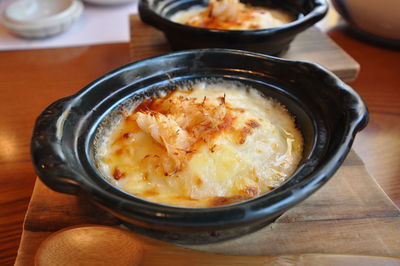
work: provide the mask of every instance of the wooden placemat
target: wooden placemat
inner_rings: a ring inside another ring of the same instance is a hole
[[[299,34],[291,44],[289,50],[280,57],[293,60],[304,60],[316,63],[326,68],[331,71],[344,81],[348,82],[352,81],[357,77],[360,67],[358,63],[325,34],[315,27],[311,27],[303,33]],[[130,51],[132,61],[172,52],[163,34],[158,30],[149,25],[143,23],[137,15],[130,15]]]
[[[400,257],[400,212],[368,173],[359,157],[352,150],[344,163],[332,179],[318,191],[310,197],[285,213],[273,223],[251,234],[231,240],[210,245],[192,246],[190,248],[206,251],[229,254],[253,255],[268,254],[305,254],[313,253],[336,254],[356,254]],[[118,221],[100,209],[84,199],[69,195],[57,193],[47,188],[41,181],[37,179],[29,207],[26,215],[20,247],[15,265],[33,265],[34,256],[38,247],[42,241],[52,233],[70,226],[93,224],[115,226],[119,225]]]

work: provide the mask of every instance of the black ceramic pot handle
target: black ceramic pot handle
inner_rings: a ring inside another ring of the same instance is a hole
[[[79,174],[67,163],[71,158],[66,159],[67,154],[63,149],[61,143],[64,122],[69,112],[71,97],[66,97],[55,102],[46,108],[37,119],[34,128],[31,143],[31,150],[33,163],[35,167],[35,170],[40,179],[49,187],[56,191],[71,194],[76,194],[80,191],[79,178]]]
[[[295,61],[289,60],[286,62],[290,64],[296,69],[302,69],[304,72],[301,74],[313,73],[314,76],[316,72],[319,77],[324,77],[324,81],[326,85],[330,87],[330,91],[334,91],[337,95],[331,98],[336,98],[340,107],[340,111],[347,113],[348,125],[351,130],[351,134],[354,139],[356,134],[362,130],[368,125],[369,119],[369,112],[367,106],[363,100],[357,92],[350,86],[343,82],[340,78],[324,67],[311,62],[305,61]],[[309,78],[315,78],[313,75]],[[314,93],[318,93],[317,91]]]
[[[328,70],[324,70],[327,76],[331,75],[332,82],[335,86],[341,90],[341,95],[340,99],[343,105],[342,110],[348,112],[348,116],[349,120],[348,122],[350,127],[353,128],[352,133],[353,139],[356,134],[362,130],[368,125],[369,119],[369,112],[367,106],[363,100],[357,92],[351,87],[345,83],[337,76],[333,76]]]
[[[349,99],[350,97],[349,103],[349,111],[351,119],[353,120],[355,125],[353,135],[354,135],[362,130],[368,125],[369,119],[369,113],[368,109],[366,105],[359,95],[354,93],[355,94],[350,94]],[[346,85],[349,89],[353,90],[353,89]]]

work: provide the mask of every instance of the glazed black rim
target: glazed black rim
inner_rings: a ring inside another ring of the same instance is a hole
[[[78,181],[77,185],[82,192],[90,194],[94,201],[107,208],[112,209],[117,206],[121,212],[127,214],[131,218],[151,223],[168,226],[180,226],[188,228],[203,228],[215,226],[228,227],[240,223],[261,219],[268,215],[282,212],[308,196],[324,184],[334,173],[339,167],[337,163],[343,161],[349,150],[355,134],[367,124],[368,114],[365,106],[357,93],[323,68],[311,63],[281,59],[263,55],[257,53],[223,49],[203,49],[205,50],[186,51],[168,54],[163,56],[146,59],[124,66],[103,76],[69,98],[68,102],[74,101],[89,91],[94,89],[99,84],[139,65],[148,64],[156,60],[169,57],[183,56],[200,52],[212,54],[230,54],[253,57],[281,64],[295,64],[306,65],[324,77],[327,83],[333,84],[351,99],[356,105],[351,118],[348,131],[341,140],[344,145],[335,148],[330,156],[330,160],[322,162],[308,177],[297,184],[288,187],[286,183],[271,192],[250,200],[231,205],[208,208],[190,208],[169,206],[151,203],[121,191],[110,184],[97,174],[96,178],[86,176],[93,174],[92,166],[82,165],[82,157],[76,160],[79,165],[75,165],[75,173],[82,176]],[[32,144],[32,153],[37,173],[46,184],[48,180],[40,168],[38,156],[43,148],[34,141],[41,134],[40,129],[35,127]],[[204,215],[205,211],[209,220],[200,222],[195,220]],[[106,189],[92,182],[93,179],[108,185]],[[53,150],[58,148],[45,143],[45,150]],[[88,140],[82,140],[87,142],[84,144],[88,146]],[[84,159],[88,157],[86,151]]]

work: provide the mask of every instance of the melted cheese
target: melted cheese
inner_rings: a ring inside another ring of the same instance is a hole
[[[200,6],[195,6],[187,10],[179,11],[171,17],[172,21],[179,23],[197,27],[227,30],[249,30],[262,29],[276,27],[289,23],[294,20],[290,15],[280,10],[261,7],[256,7],[240,3],[239,0],[210,0],[208,7]]]
[[[102,146],[98,154],[100,169],[106,177],[123,190],[146,200],[169,205],[193,207],[206,207],[230,204],[255,197],[277,187],[295,172],[302,155],[303,138],[295,124],[294,119],[283,106],[273,99],[263,97],[254,90],[247,90],[235,83],[225,82],[203,82],[195,83],[189,90],[177,90],[162,98],[145,100],[114,129]]]

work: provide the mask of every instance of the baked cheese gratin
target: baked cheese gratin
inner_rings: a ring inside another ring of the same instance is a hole
[[[280,10],[263,7],[257,7],[241,3],[239,0],[210,0],[207,7],[201,6],[194,6],[187,10],[180,11],[173,15],[170,19],[175,22],[192,26],[215,29],[228,30],[250,30],[263,29],[281,26],[291,22],[294,20],[291,15]]]
[[[199,81],[188,88],[179,88],[161,97],[146,99],[122,119],[111,131],[97,153],[100,170],[114,185],[125,191],[143,199],[161,204],[190,207],[210,207],[231,204],[256,197],[277,187],[294,173],[302,157],[303,139],[301,132],[296,128],[294,119],[283,105],[273,99],[264,97],[255,90],[234,82],[222,81]]]

